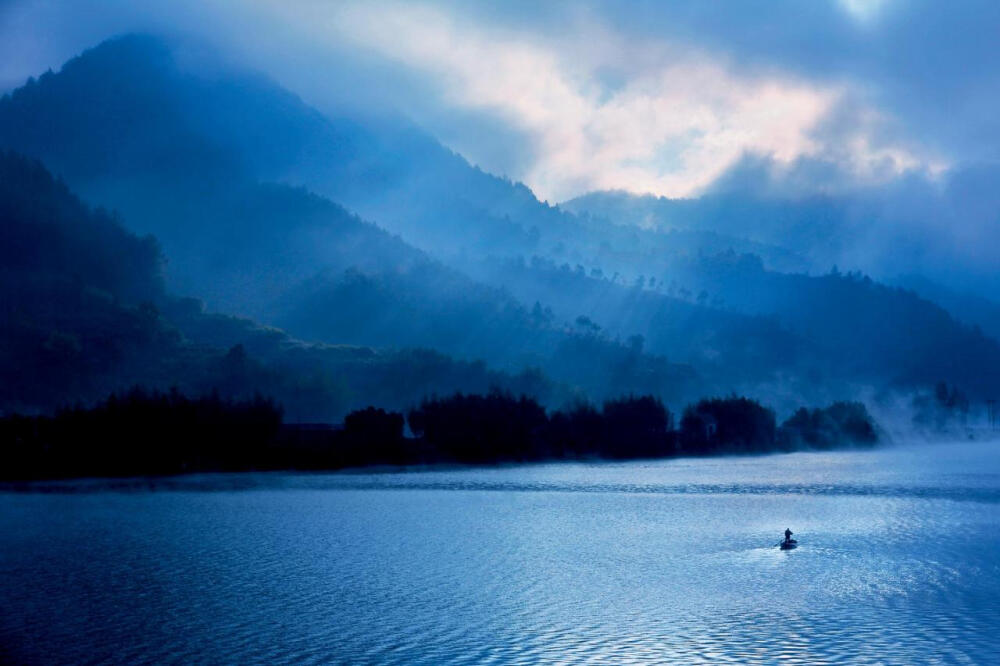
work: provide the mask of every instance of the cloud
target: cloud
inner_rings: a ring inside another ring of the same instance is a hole
[[[487,24],[431,6],[363,3],[311,8],[294,17],[320,38],[324,32],[429,76],[429,86],[447,105],[492,116],[514,128],[531,143],[533,157],[517,175],[544,198],[562,199],[595,189],[621,189],[672,196],[691,195],[710,184],[748,152],[765,154],[783,163],[829,151],[816,132],[835,109],[842,108],[847,91],[842,84],[818,84],[780,72],[734,72],[724,61],[694,47],[645,39],[637,40],[594,22],[593,17],[576,17],[569,30],[557,36]],[[845,143],[843,133],[836,138],[839,149],[859,169],[889,168],[895,173],[919,166],[922,161],[902,147],[878,145],[867,133],[855,132]],[[478,152],[475,143],[456,147],[475,160]],[[864,122],[863,129],[869,130],[876,123]],[[869,119],[877,115],[863,108]]]
[[[963,163],[1000,161],[1000,52],[993,46],[1000,27],[1000,3],[982,0],[948,3],[917,0],[745,0],[720,6],[698,0],[610,2],[569,1],[488,3],[453,0],[428,0],[423,4],[262,0],[98,0],[59,4],[42,0],[10,0],[0,5],[0,85],[12,85],[113,34],[133,29],[191,36],[214,45],[233,60],[263,70],[325,110],[349,107],[402,113],[487,170],[524,180],[544,198],[562,199],[590,189],[615,188],[677,196],[702,192],[748,154],[763,155],[786,167],[807,159],[836,165],[839,181],[824,180],[824,170],[813,171],[811,186],[820,192],[849,184],[874,185],[913,173],[936,174]]]

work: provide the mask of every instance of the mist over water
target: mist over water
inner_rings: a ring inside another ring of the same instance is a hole
[[[986,663],[1000,650],[1000,571],[994,555],[1000,544],[1000,460],[993,442],[887,448],[875,451],[611,464],[568,464],[392,473],[202,476],[159,480],[79,481],[7,488],[0,520],[0,638],[7,660],[49,663],[97,662],[382,663],[571,663],[786,662]],[[786,553],[776,547],[785,526],[794,530],[801,547]]]

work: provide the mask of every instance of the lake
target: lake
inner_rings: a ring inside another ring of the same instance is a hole
[[[987,663],[1000,656],[1000,448],[1000,442],[901,446],[879,450],[627,463],[557,464],[392,473],[203,475],[168,479],[47,483],[7,489],[0,495],[0,660],[21,663],[419,663],[434,664],[595,663]],[[786,526],[799,538],[800,548],[784,553],[776,547]]]

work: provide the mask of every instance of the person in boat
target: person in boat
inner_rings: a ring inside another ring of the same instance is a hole
[[[791,537],[793,533],[789,528],[786,528],[785,532],[784,530],[785,542],[786,544],[791,542]]]

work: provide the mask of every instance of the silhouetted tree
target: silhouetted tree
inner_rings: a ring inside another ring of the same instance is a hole
[[[663,456],[673,453],[672,444],[668,437],[673,425],[671,414],[659,400],[651,396],[631,397],[604,402],[602,413],[606,435],[605,454],[612,457],[630,458]]]
[[[342,446],[350,452],[349,457],[361,461],[361,464],[383,463],[388,464],[404,464],[415,462],[412,450],[408,451],[403,435],[404,419],[402,413],[388,412],[380,408],[368,407],[349,413],[345,419],[343,432],[341,436]]]
[[[603,415],[588,403],[580,402],[562,411],[557,411],[552,414],[545,430],[543,439],[546,445],[546,449],[553,458],[564,458],[593,457],[602,455],[607,445],[607,435]]]
[[[775,449],[776,426],[774,413],[754,400],[743,397],[705,399],[685,409],[681,423],[680,434],[681,449],[685,454],[700,455],[724,451],[739,453],[761,452]]]
[[[136,388],[129,391],[112,395],[104,402],[90,409],[76,408],[63,410],[50,417],[11,417],[0,420],[1,455],[8,478],[166,474],[194,471],[259,469],[272,467],[269,455],[281,425],[281,409],[273,401],[258,395],[248,400],[226,401],[215,395],[198,398],[187,398],[177,391],[149,392]]]
[[[484,396],[456,394],[448,398],[428,400],[408,413],[408,422],[413,433],[445,459],[463,462],[488,462],[504,460],[528,460],[537,458],[538,443],[537,436],[548,420],[544,409],[533,400],[524,396],[517,398],[498,390]]]
[[[782,426],[780,438],[776,440],[773,413],[752,400],[740,397],[704,400],[685,409],[679,433],[673,430],[672,414],[653,396],[630,396],[605,402],[600,412],[588,403],[578,403],[550,415],[534,400],[495,390],[485,395],[461,394],[425,400],[406,417],[415,438],[405,438],[403,415],[372,406],[349,413],[341,429],[328,424],[282,424],[282,409],[261,394],[245,400],[223,399],[218,393],[190,399],[179,391],[157,392],[137,388],[111,396],[92,408],[65,409],[52,416],[28,417],[16,415],[0,418],[0,478],[11,479],[162,474],[201,471],[236,471],[256,469],[337,469],[352,466],[449,462],[483,464],[510,461],[593,458],[623,459],[728,453],[757,453],[806,446],[817,448],[875,443],[878,431],[861,403],[836,403],[822,410],[800,410]]]

